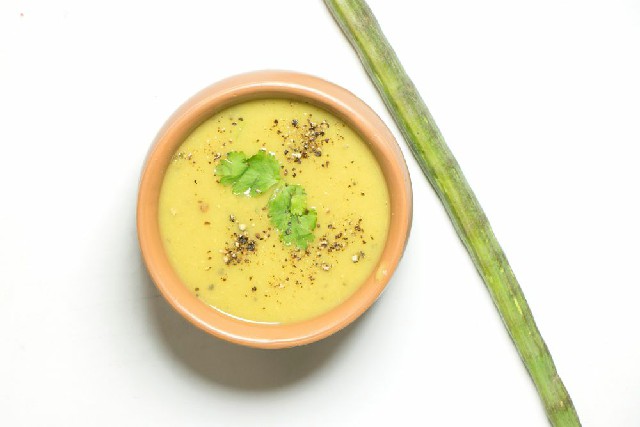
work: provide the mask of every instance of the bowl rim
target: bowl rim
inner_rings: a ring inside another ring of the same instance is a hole
[[[403,254],[410,231],[412,219],[412,193],[410,177],[403,155],[392,133],[376,113],[365,103],[346,89],[315,76],[289,71],[263,70],[232,76],[211,85],[197,93],[180,106],[159,131],[147,155],[139,183],[136,220],[139,245],[145,265],[156,287],[173,308],[195,326],[219,338],[242,345],[259,348],[283,348],[307,344],[325,338],[350,324],[370,307],[385,289]],[[371,274],[349,298],[330,311],[305,321],[283,324],[269,324],[245,321],[226,314],[211,307],[192,294],[171,267],[161,239],[158,223],[158,198],[167,166],[178,147],[193,130],[208,118],[227,107],[246,101],[263,98],[284,98],[308,102],[335,115],[356,131],[369,146],[380,166],[386,181],[390,199],[390,223],[385,248]]]

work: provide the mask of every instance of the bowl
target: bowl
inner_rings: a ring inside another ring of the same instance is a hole
[[[352,93],[334,84],[313,76],[288,71],[259,71],[231,77],[205,88],[183,104],[168,120],[160,130],[147,156],[140,181],[137,208],[137,232],[142,255],[150,276],[163,296],[175,310],[195,326],[219,338],[238,344],[260,348],[283,348],[307,344],[325,338],[350,324],[369,308],[383,292],[402,256],[410,230],[412,215],[412,194],[409,174],[400,149],[392,134],[375,112]],[[165,171],[178,147],[196,127],[216,113],[231,105],[260,98],[283,98],[307,102],[324,109],[341,119],[360,135],[369,146],[383,172],[390,199],[390,221],[388,235],[381,257],[370,275],[350,297],[332,310],[314,318],[296,323],[269,324],[246,321],[225,314],[207,305],[190,292],[172,268],[162,243],[158,218],[158,201]]]

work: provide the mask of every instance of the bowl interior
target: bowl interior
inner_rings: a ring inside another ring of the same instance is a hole
[[[402,255],[410,231],[412,208],[412,197],[409,175],[401,152],[392,134],[377,115],[363,102],[346,90],[316,77],[292,72],[264,71],[235,76],[208,87],[190,99],[175,112],[159,132],[148,154],[139,186],[137,218],[138,236],[143,257],[151,277],[162,294],[175,309],[196,326],[218,337],[240,344],[263,348],[279,348],[305,344],[324,338],[349,324],[365,311],[379,296],[388,282]],[[267,324],[244,321],[217,311],[194,296],[181,281],[171,266],[162,244],[158,221],[158,202],[164,174],[176,150],[194,129],[213,115],[229,106],[250,100],[268,98],[285,98],[311,103],[326,110],[341,119],[357,132],[368,145],[381,167],[388,187],[391,216],[387,240],[381,257],[371,274],[353,295],[337,307],[322,315],[299,323],[281,324]]]

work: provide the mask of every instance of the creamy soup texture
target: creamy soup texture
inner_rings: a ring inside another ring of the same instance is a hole
[[[342,121],[324,110],[306,103],[281,99],[248,101],[225,109],[197,127],[177,150],[165,174],[159,201],[159,223],[164,246],[173,267],[184,284],[203,302],[226,314],[254,322],[287,323],[302,321],[329,311],[353,294],[375,268],[383,250],[389,226],[389,197],[383,174],[375,158],[361,138]],[[273,155],[279,164],[281,183],[300,185],[306,193],[308,206],[317,212],[317,221],[312,240],[305,249],[282,242],[280,232],[270,219],[267,206],[278,185],[256,196],[235,193],[214,173],[230,152],[243,152],[249,157],[261,150]]]

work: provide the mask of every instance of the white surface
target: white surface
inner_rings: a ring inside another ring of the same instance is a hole
[[[382,299],[359,322],[322,343],[285,351],[256,351],[221,342],[198,331],[171,310],[150,282],[140,260],[134,221],[138,173],[156,131],[177,106],[202,87],[227,76],[254,69],[277,68],[312,73],[346,87],[370,104],[400,137],[359,62],[320,1],[186,2],[33,2],[4,0],[0,5],[0,337],[0,425],[191,425],[260,426],[449,425],[534,426],[547,425],[540,402],[487,294],[433,192],[400,138],[413,178],[415,201],[413,232],[404,259]],[[371,0],[370,4],[428,105],[487,213],[517,275],[585,426],[640,426],[640,318],[639,227],[640,7],[637,1],[555,2]]]

